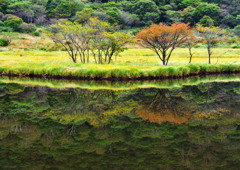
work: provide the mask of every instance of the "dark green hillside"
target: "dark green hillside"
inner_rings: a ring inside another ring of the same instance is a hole
[[[133,1],[119,0],[112,1],[104,0],[30,0],[0,0],[0,31],[7,31],[32,32],[36,30],[35,26],[44,26],[50,24],[55,23],[56,19],[65,18],[73,21],[82,22],[86,21],[89,17],[98,17],[113,24],[121,25],[121,29],[126,29],[146,26],[155,23],[163,22],[167,23],[180,22],[191,23],[193,26],[199,23],[206,26],[220,26],[226,28],[226,27],[238,29],[240,22],[240,0],[137,0]],[[20,18],[20,22],[18,18],[12,18],[13,15]]]

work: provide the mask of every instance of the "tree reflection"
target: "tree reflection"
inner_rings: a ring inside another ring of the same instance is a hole
[[[169,122],[177,124],[182,124],[187,122],[187,120],[191,118],[191,107],[195,104],[190,101],[187,101],[183,99],[179,93],[181,93],[181,91],[180,90],[177,94],[173,95],[169,89],[158,89],[154,97],[144,102],[144,105],[142,106],[137,110],[136,109],[136,114],[137,114],[145,120],[147,120],[153,123],[158,123],[160,124],[164,122]]]
[[[165,169],[219,169],[238,169],[240,162],[240,131],[239,104],[240,100],[239,83],[213,83],[209,85],[190,86],[172,89],[137,89],[126,91],[67,89],[54,89],[43,87],[28,87],[17,85],[7,85],[1,86],[0,109],[0,169],[110,169]],[[206,108],[206,97],[208,106]]]

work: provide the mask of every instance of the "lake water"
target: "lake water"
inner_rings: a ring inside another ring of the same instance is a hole
[[[240,81],[224,82],[200,83],[196,85],[184,85],[180,87],[166,88],[138,88],[117,90],[98,89],[66,88],[31,85],[0,81],[0,169],[129,169],[236,169],[240,168]]]

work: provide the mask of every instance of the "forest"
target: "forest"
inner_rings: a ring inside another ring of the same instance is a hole
[[[1,19],[0,27],[0,31],[9,31],[30,32],[35,30],[35,26],[45,26],[54,23],[61,18],[66,18],[72,21],[82,22],[91,16],[100,18],[101,20],[106,21],[112,24],[116,24],[121,26],[121,29],[129,29],[134,28],[134,29],[150,25],[154,23],[158,23],[162,22],[170,24],[172,23],[179,22],[189,23],[193,26],[197,24],[200,24],[204,26],[218,26],[225,28],[234,29],[235,32],[239,32],[240,16],[240,0],[134,0],[125,1],[120,0],[110,1],[105,0],[101,1],[75,0],[0,0],[0,21]],[[14,17],[12,22],[7,18],[15,16]]]

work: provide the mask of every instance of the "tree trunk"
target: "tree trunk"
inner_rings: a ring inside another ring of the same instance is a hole
[[[87,63],[89,63],[89,61],[90,55],[89,57],[90,53],[89,55],[89,50],[87,50]]]
[[[208,63],[211,64],[211,48],[209,44],[208,47]]]
[[[167,65],[165,60],[162,61],[163,65]]]
[[[167,52],[163,51],[162,56],[163,56],[163,60],[162,61],[163,65],[167,65],[166,56],[167,58],[166,53]]]
[[[189,54],[190,56],[189,63],[193,62],[192,61],[193,54],[192,53],[192,48],[189,48]]]
[[[77,61],[75,57],[74,56],[73,54],[71,57],[74,63],[77,63]]]

